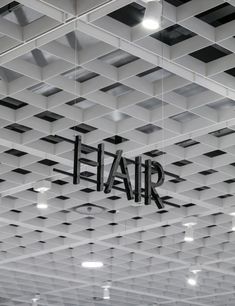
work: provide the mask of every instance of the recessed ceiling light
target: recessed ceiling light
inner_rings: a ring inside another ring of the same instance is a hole
[[[33,189],[38,192],[37,199],[37,208],[40,209],[47,209],[48,207],[47,200],[47,196],[46,192],[51,189],[51,182],[46,180],[42,180],[34,184]]]
[[[201,266],[192,266],[189,270],[189,277],[187,279],[187,283],[191,286],[196,286],[198,282],[198,275],[201,271]]]
[[[162,5],[159,0],[149,0],[147,4],[144,17],[142,23],[145,28],[151,30],[156,30],[160,28],[161,24],[162,9]]]
[[[185,234],[184,241],[187,242],[193,242],[194,240],[194,234],[193,229],[192,227],[188,227],[185,232]]]
[[[224,212],[228,214],[233,217],[235,217],[235,206],[229,206],[231,207],[226,207],[224,208]]]
[[[111,287],[111,281],[107,281],[102,285],[103,291],[103,299],[108,300],[110,299],[110,290],[109,290]]]
[[[194,228],[193,228],[197,223],[197,219],[195,217],[191,217],[189,218],[185,218],[187,219],[183,220],[182,225],[186,227],[184,241],[187,242],[193,242],[194,240]]]
[[[46,209],[48,208],[48,204],[46,203],[37,203],[37,208],[39,209],[43,209],[41,210]]]
[[[45,193],[38,193],[37,200],[37,208],[40,209],[46,209],[48,208],[47,199],[47,194]]]
[[[109,288],[104,288],[103,291],[104,289],[103,294],[103,299],[108,300],[110,299],[110,295]]]
[[[235,231],[235,216],[233,216],[232,221],[232,231]]]
[[[103,267],[103,262],[99,261],[85,261],[81,263],[81,266],[84,268],[99,268]]]
[[[191,286],[196,286],[197,285],[197,281],[195,277],[190,277],[187,279],[187,283]]]
[[[40,295],[38,292],[32,299],[32,306],[36,306],[39,304],[37,303],[40,299]]]

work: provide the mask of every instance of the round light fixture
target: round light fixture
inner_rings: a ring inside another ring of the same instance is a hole
[[[37,208],[39,209],[43,209],[41,210],[46,209],[48,208],[48,204],[46,203],[37,203]]]
[[[203,270],[202,269],[200,265],[196,266],[191,266],[189,270],[189,275],[187,279],[187,283],[191,286],[196,286],[198,282],[198,277],[199,273]]]
[[[103,267],[103,262],[99,261],[85,261],[81,263],[81,266],[84,268],[91,268],[89,269],[95,268],[99,268]]]
[[[153,19],[149,18],[145,18],[143,21],[143,23],[142,23],[145,28],[150,30],[154,30],[159,28],[160,27],[160,23],[156,20],[152,18]]]
[[[191,286],[196,286],[197,285],[197,281],[195,277],[190,277],[187,279],[187,283]]]

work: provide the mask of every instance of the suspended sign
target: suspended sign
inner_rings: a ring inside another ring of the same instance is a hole
[[[81,179],[95,183],[97,191],[102,191],[106,194],[109,194],[113,188],[114,189],[125,192],[128,200],[133,200],[137,203],[141,202],[143,197],[145,205],[150,205],[152,200],[154,201],[159,209],[164,208],[164,204],[157,191],[156,188],[163,184],[165,176],[164,171],[160,163],[148,159],[142,164],[142,157],[140,156],[135,157],[135,160],[128,159],[123,156],[123,150],[117,150],[115,154],[105,151],[104,144],[100,143],[97,148],[82,144],[80,136],[76,136],[75,141],[64,139],[74,144],[74,154],[73,173],[68,172],[54,168],[54,171],[73,177],[73,184],[79,184]],[[81,164],[85,164],[96,168],[96,174],[97,172],[96,180],[89,178],[81,174]],[[112,164],[106,183],[104,180],[104,156],[106,155],[113,158]],[[83,150],[94,151],[97,153],[96,161],[91,160],[81,157]],[[129,173],[128,166],[129,164],[133,164],[135,168],[135,177],[134,186],[132,186]],[[124,188],[121,188],[115,185],[116,179],[122,180],[124,184]],[[142,186],[142,175],[144,175],[144,186]],[[157,177],[157,181],[153,181],[153,175]]]

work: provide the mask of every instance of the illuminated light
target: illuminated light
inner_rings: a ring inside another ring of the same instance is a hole
[[[37,193],[38,191],[37,200],[37,208],[43,210],[47,209],[48,207],[47,200],[47,196],[46,192],[51,189],[51,182],[49,181],[43,180],[34,184],[33,190],[34,189]]]
[[[40,294],[36,294],[32,299],[32,306],[36,306],[39,304],[37,303],[40,299]]]
[[[111,281],[107,281],[102,285],[103,291],[103,299],[108,300],[110,299],[110,290],[109,290],[111,287]]]
[[[142,23],[145,28],[151,30],[156,30],[160,28],[161,26],[162,7],[162,4],[157,0],[150,0],[147,4],[144,17]]]
[[[103,263],[99,261],[86,261],[82,262],[81,266],[84,268],[99,268],[103,267]]]
[[[160,24],[159,22],[154,20],[155,19],[151,19],[147,18],[149,19],[144,19],[143,22],[143,26],[147,29],[152,30],[160,28]]]
[[[108,300],[110,299],[110,295],[109,288],[104,288],[103,291],[103,299]]]
[[[193,228],[196,224],[197,226],[197,218],[193,217],[188,217],[190,218],[185,218],[182,223],[182,225],[186,227],[184,239],[185,242],[193,242],[194,240],[194,228]]]
[[[37,199],[37,208],[40,209],[47,209],[48,207],[47,201],[47,197],[46,193],[39,193]]]
[[[192,266],[189,270],[189,277],[187,279],[187,283],[191,286],[196,286],[198,283],[198,275],[201,271],[201,266]]]
[[[187,283],[191,286],[196,286],[197,285],[197,281],[195,277],[190,277],[187,279]]]
[[[194,240],[194,232],[192,227],[188,227],[185,232],[184,242],[185,241],[186,242],[193,242]]]
[[[235,231],[235,216],[233,216],[232,221],[232,231]]]

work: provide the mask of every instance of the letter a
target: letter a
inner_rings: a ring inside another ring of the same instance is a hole
[[[123,179],[127,197],[128,200],[132,200],[134,197],[129,174],[127,166],[126,160],[123,156],[122,158],[122,150],[118,150],[116,153],[116,157],[114,158],[106,185],[105,190],[104,188],[104,193],[110,193],[114,183],[116,177]],[[117,171],[119,165],[120,165],[121,171],[121,173]]]

